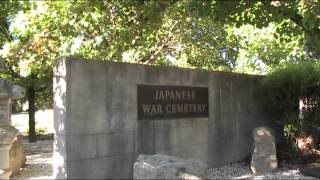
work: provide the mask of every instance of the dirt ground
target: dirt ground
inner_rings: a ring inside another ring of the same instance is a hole
[[[53,141],[52,139],[46,140],[40,140],[36,142],[32,143],[28,143],[28,139],[24,138],[22,138],[27,159],[26,164],[17,175],[16,175],[10,178],[15,179],[52,179],[53,170],[52,169],[52,165],[53,145]]]

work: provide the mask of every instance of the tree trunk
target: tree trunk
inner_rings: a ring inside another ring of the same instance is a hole
[[[310,30],[310,31],[305,33],[306,45],[306,46],[308,49],[312,54],[311,56],[314,58],[320,58],[320,30],[316,29],[318,30]]]
[[[36,140],[35,118],[35,110],[36,112],[35,103],[35,91],[34,87],[30,86],[32,87],[28,87],[27,90],[28,103],[29,107],[28,106],[29,123],[29,142],[35,142]]]

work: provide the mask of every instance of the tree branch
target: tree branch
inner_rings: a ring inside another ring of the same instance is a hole
[[[142,57],[138,59],[138,63],[150,64],[155,60],[157,55],[158,55],[166,48],[168,48],[169,42],[172,37],[172,32],[174,28],[175,28],[178,23],[179,22],[175,22],[170,28],[168,32],[170,33],[166,36],[166,38],[161,41],[161,45],[158,50],[151,54],[146,58],[147,57]]]
[[[13,39],[10,35],[10,32],[9,32],[7,24],[4,22],[2,22],[0,28],[1,26],[1,29],[3,33],[7,39],[9,41],[13,41]]]
[[[17,78],[24,78],[21,76],[12,69],[12,66],[11,66],[7,69],[9,69],[9,72],[12,77]]]
[[[46,86],[39,88],[34,90],[35,92],[39,92],[44,90],[48,87]]]
[[[303,23],[303,16],[300,15],[296,12],[290,11],[289,9],[285,9],[283,5],[279,4],[280,5],[276,5],[272,4],[272,1],[268,0],[260,0],[261,3],[266,6],[273,8],[272,10],[280,14],[285,18],[287,18],[289,19],[300,27],[301,27],[303,31],[308,32],[310,32],[310,29],[306,28]]]

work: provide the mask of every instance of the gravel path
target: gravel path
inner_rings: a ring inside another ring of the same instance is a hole
[[[272,173],[268,173],[254,176],[251,171],[250,169],[250,165],[244,162],[236,162],[238,163],[233,163],[217,168],[213,168],[208,170],[208,179],[252,179],[256,180],[265,179],[318,179],[311,177],[302,175],[298,169],[291,169],[285,166],[279,168],[277,172]]]
[[[53,175],[52,166],[52,156],[53,140],[44,140],[38,141],[34,143],[30,143],[26,140],[23,140],[25,150],[27,155],[27,159],[26,166],[22,168],[20,172],[16,175],[11,178],[14,179],[52,179],[52,173]],[[208,170],[208,179],[252,179],[256,180],[265,179],[317,179],[315,178],[302,175],[298,169],[294,168],[290,168],[285,165],[281,165],[277,172],[264,174],[258,176],[254,176],[251,172],[249,164],[244,162],[236,162],[238,163],[233,163],[217,168],[212,168]]]
[[[34,143],[30,143],[25,139],[23,139],[24,148],[27,156],[27,159],[25,167],[21,168],[21,171],[16,175],[10,178],[15,179],[53,179],[49,176],[51,176],[53,172],[52,169],[52,155],[53,141],[51,140],[44,140],[38,141]]]

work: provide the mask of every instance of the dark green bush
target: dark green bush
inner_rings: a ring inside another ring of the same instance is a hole
[[[262,85],[262,96],[265,106],[269,112],[278,112],[279,115],[276,120],[283,125],[285,135],[288,137],[293,137],[304,133],[309,125],[313,124],[320,125],[319,113],[320,101],[320,67],[318,63],[304,62],[305,63],[291,64],[284,68],[278,69],[272,73],[268,74],[263,80]],[[304,104],[304,118],[299,117],[299,103],[301,100]]]
[[[51,109],[53,108],[53,92],[51,88],[47,88],[47,89],[37,92],[36,93],[36,110],[40,110]],[[27,98],[25,95],[25,97],[17,99],[12,100],[12,112],[15,113],[20,113],[27,109],[23,109],[23,105],[27,103]],[[28,106],[26,107],[28,108]]]

